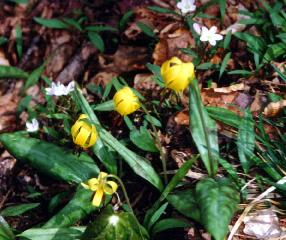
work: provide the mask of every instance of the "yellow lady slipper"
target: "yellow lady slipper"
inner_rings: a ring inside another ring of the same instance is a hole
[[[190,62],[186,63],[182,62],[179,58],[175,57],[172,57],[171,59],[164,62],[161,67],[161,74],[165,83],[166,87],[176,91],[179,92],[179,91],[183,91],[195,77],[194,71],[194,67],[193,63]]]
[[[113,98],[115,109],[120,115],[124,116],[130,114],[134,112],[139,108],[140,108],[140,103],[138,98],[129,87],[123,87],[123,88],[116,92],[116,93]]]
[[[95,143],[97,139],[97,133],[95,125],[89,123],[83,120],[88,120],[88,116],[85,114],[81,114],[80,116],[71,129],[71,133],[73,138],[73,142],[78,145],[84,148],[88,148],[95,144]]]
[[[88,180],[86,184],[85,183],[81,183],[81,184],[84,188],[95,192],[95,194],[93,198],[92,203],[94,206],[99,207],[102,201],[104,194],[113,195],[111,194],[115,193],[118,187],[117,183],[116,183],[113,181],[107,181],[107,178],[108,174],[104,172],[100,172],[98,176],[98,178],[92,178]]]

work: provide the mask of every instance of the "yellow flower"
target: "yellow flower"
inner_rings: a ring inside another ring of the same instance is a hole
[[[102,201],[102,199],[104,195],[104,193],[110,195],[111,195],[117,191],[118,185],[113,181],[107,181],[107,178],[108,174],[104,172],[100,172],[98,176],[98,178],[92,178],[88,180],[86,184],[85,183],[81,183],[82,186],[86,189],[88,189],[95,192],[95,194],[93,198],[92,203],[94,206],[99,207]]]
[[[184,90],[194,78],[195,76],[194,71],[194,67],[193,63],[190,62],[186,63],[182,62],[179,58],[173,56],[170,60],[166,61],[162,64],[161,70],[161,74],[165,83],[165,86],[178,92]]]
[[[140,108],[140,103],[138,98],[129,87],[123,87],[123,88],[116,92],[116,93],[113,98],[115,109],[120,115],[124,116],[130,114],[134,112],[139,108]]]
[[[88,116],[85,114],[81,114],[80,116],[71,129],[71,133],[73,138],[73,142],[78,145],[84,148],[88,148],[95,144],[95,143],[97,139],[97,133],[95,125],[89,123],[83,120],[88,120]]]

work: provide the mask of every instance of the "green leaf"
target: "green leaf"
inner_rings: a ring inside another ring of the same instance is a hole
[[[180,16],[178,13],[170,9],[166,8],[164,8],[156,6],[150,6],[147,8],[155,12],[167,14],[173,14],[179,16]]]
[[[30,240],[40,240],[38,239],[45,240],[72,240],[79,239],[82,234],[85,230],[87,228],[83,227],[72,227],[70,228],[50,228],[46,229],[42,228],[32,228],[25,231],[18,235],[16,236],[26,238]]]
[[[0,46],[4,44],[8,41],[7,38],[3,37],[0,37]]]
[[[18,68],[10,66],[1,66],[0,64],[0,78],[19,78],[24,79],[28,78],[29,74],[26,72],[25,72]]]
[[[156,36],[152,28],[144,23],[140,22],[135,23],[137,24],[137,25],[143,33],[150,37],[155,38]]]
[[[211,178],[207,178],[198,182],[196,186],[196,201],[198,204],[200,212],[201,222],[208,232],[213,236],[215,240],[220,240],[224,239],[226,235],[228,230],[228,226],[237,208],[239,201],[239,194],[233,185],[228,181],[224,179],[215,180]]]
[[[85,28],[88,31],[100,32],[105,31],[109,31],[115,32],[119,31],[115,28],[110,26],[104,25],[95,25],[97,26],[93,25],[95,26],[89,26]]]
[[[286,83],[286,75],[281,72],[274,64],[271,64],[271,65],[278,74],[281,79]]]
[[[161,68],[159,66],[149,63],[147,63],[146,66],[155,76],[154,79],[157,84],[161,87],[164,87],[165,85],[161,75]]]
[[[27,90],[28,88],[37,84],[45,67],[45,63],[42,64],[42,65],[37,68],[30,74],[25,83],[23,91]]]
[[[141,126],[139,131],[136,129],[132,129],[134,130],[130,131],[130,139],[132,142],[134,144],[139,148],[145,151],[154,152],[158,152],[158,149],[155,144],[154,141],[146,127],[142,126]]]
[[[90,31],[88,31],[88,37],[91,42],[100,52],[104,52],[105,46],[104,42],[102,38],[98,33]]]
[[[195,190],[193,189],[189,189],[187,190],[177,191],[173,193],[169,194],[167,198],[168,202],[179,212],[185,216],[186,216],[195,220],[196,221],[200,222],[200,216],[199,205],[201,204],[196,202],[195,194]]]
[[[151,231],[152,236],[160,232],[171,229],[178,228],[188,228],[192,225],[185,220],[172,218],[168,218],[157,222],[152,229],[152,233]]]
[[[17,110],[16,111],[18,115],[22,113],[24,110],[28,108],[31,100],[32,100],[32,96],[30,95],[28,95],[21,99],[17,107]]]
[[[284,43],[276,43],[278,44],[274,44],[268,45],[268,47],[265,54],[264,54],[262,62],[265,63],[269,62],[273,60],[275,60],[279,57],[284,55],[285,53],[286,55],[286,44]]]
[[[128,11],[124,14],[120,20],[118,25],[119,25],[120,32],[121,31],[123,31],[127,23],[130,19],[133,15],[134,17],[134,12],[131,10]]]
[[[84,218],[97,209],[99,209],[92,205],[92,197],[94,193],[94,192],[86,190],[81,186],[79,186],[75,194],[68,204],[63,208],[46,223],[43,227],[44,228],[54,228],[71,226],[80,220]]]
[[[237,32],[233,35],[241,40],[245,41],[250,51],[255,52],[256,52],[259,54],[263,54],[266,48],[266,44],[263,38],[247,33],[243,32]]]
[[[58,29],[67,29],[69,28],[68,24],[63,21],[62,21],[58,19],[48,19],[44,18],[34,17],[34,21],[35,21],[41,25],[42,25],[49,28]]]
[[[247,173],[251,165],[251,164],[248,159],[248,156],[254,155],[253,154],[255,146],[255,138],[254,125],[255,123],[252,117],[252,115],[249,109],[245,111],[244,116],[244,117],[241,122],[238,129],[237,143],[238,153],[239,159],[242,165],[244,172]]]
[[[19,58],[20,59],[22,58],[23,48],[22,30],[20,25],[17,25],[15,29],[16,39],[16,47]]]
[[[102,127],[98,119],[94,113],[90,106],[82,94],[78,89],[75,89],[74,93],[73,91],[75,101],[77,102],[83,113],[88,114],[89,118],[97,127],[100,137],[102,141],[101,144],[108,146],[115,150],[126,162],[134,171],[134,172],[154,185],[157,189],[162,190],[163,186],[160,178],[151,165],[148,160],[138,155],[127,148],[122,144],[107,131]],[[95,151],[95,153],[98,157],[98,152]],[[95,145],[96,147],[98,144],[98,140]],[[106,161],[110,161],[108,158]]]
[[[114,109],[114,101],[112,100],[107,101],[96,105],[92,108],[96,111],[113,111]]]
[[[230,52],[226,54],[222,62],[220,69],[219,75],[219,79],[220,79],[224,72],[227,66],[229,60],[231,56],[231,52]]]
[[[141,226],[133,215],[127,212],[114,213],[111,206],[107,206],[107,208],[103,210],[101,214],[96,218],[96,220],[89,225],[84,233],[81,238],[81,240],[140,240],[145,240],[149,239],[148,235],[145,229]]]
[[[162,127],[162,125],[160,121],[156,118],[150,115],[145,115],[144,118],[145,119],[152,124],[157,127]]]
[[[170,193],[178,184],[185,176],[195,161],[197,160],[198,156],[198,155],[185,162],[179,169],[168,184],[164,190],[161,194],[160,198],[156,201],[152,207],[147,212],[145,216],[143,225],[146,226],[150,225],[150,220],[159,207],[162,201],[163,201],[167,198]]]
[[[194,141],[197,147],[204,164],[207,170],[210,175],[215,175],[217,171],[218,166],[219,152],[217,132],[216,123],[209,116],[202,102],[198,85],[196,78],[190,85],[189,92],[189,102],[190,130]]]
[[[63,21],[67,24],[71,26],[80,31],[81,31],[83,30],[79,22],[71,18],[64,18]]]
[[[155,211],[154,214],[153,214],[148,222],[147,230],[150,231],[152,226],[154,225],[165,211],[168,205],[168,202],[167,202],[164,204]]]
[[[220,11],[222,19],[224,19],[226,8],[226,0],[218,0],[219,5],[220,9]]]
[[[208,63],[203,63],[197,66],[196,68],[199,70],[203,70],[214,69],[218,69],[219,65],[218,64],[214,64],[210,62],[206,62]]]
[[[225,38],[224,39],[223,45],[224,49],[229,49],[229,47],[232,35],[232,31],[230,31],[232,30],[228,31]]]
[[[252,72],[247,70],[232,70],[234,71],[230,71],[226,74],[233,75],[244,75],[248,76],[252,75]]]
[[[39,206],[41,204],[37,203],[29,203],[25,204],[20,204],[16,206],[6,207],[8,208],[3,209],[0,213],[3,216],[9,217],[13,216],[17,216],[22,214],[26,212]]]
[[[242,118],[238,115],[232,111],[224,108],[208,106],[209,107],[206,107],[207,110],[209,115],[214,119],[218,121],[220,121],[228,125],[238,128],[242,120]]]
[[[15,237],[10,227],[3,217],[1,215],[0,218],[0,239],[3,240],[14,240],[15,238]]]
[[[65,151],[61,148],[54,144],[39,140],[34,138],[30,138],[26,136],[23,132],[16,132],[14,133],[5,133],[0,135],[0,140],[4,147],[14,156],[19,160],[29,164],[33,167],[45,174],[50,175],[58,179],[64,180],[68,182],[72,182],[79,183],[97,175],[99,170],[91,158],[83,160],[67,151]]]
[[[232,178],[234,180],[237,182],[239,182],[239,177],[238,177],[236,169],[229,163],[224,159],[223,158],[219,158],[219,163],[223,168],[223,169],[227,171],[227,172]]]

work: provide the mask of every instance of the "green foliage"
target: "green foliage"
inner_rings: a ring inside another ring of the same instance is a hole
[[[153,152],[158,152],[158,150],[147,128],[141,125],[140,130],[134,129],[130,131],[130,139],[132,142],[134,144],[139,148],[146,151]]]
[[[216,123],[209,116],[207,112],[202,103],[202,102],[198,85],[196,78],[190,85],[189,94],[189,103],[190,109],[189,113],[190,119],[190,130],[195,143],[200,153],[200,157],[201,157],[206,168],[210,176],[214,176],[216,174],[218,166],[219,152],[217,133]]]
[[[41,204],[37,203],[29,203],[25,204],[20,204],[15,206],[11,206],[4,209],[0,212],[1,215],[5,217],[17,216],[22,214],[33,209],[38,207]]]
[[[15,67],[9,66],[0,66],[0,79],[3,78],[16,78],[25,79],[29,77],[29,74],[27,72],[23,71],[20,69]]]
[[[24,86],[23,91],[27,90],[28,88],[37,84],[45,67],[45,63],[44,63],[41,65],[32,72],[27,79]]]
[[[222,76],[222,75],[224,72],[227,66],[229,60],[231,56],[231,52],[230,52],[226,54],[223,60],[220,68],[219,77],[220,79]]]
[[[22,58],[23,50],[23,43],[22,34],[22,30],[20,25],[17,25],[15,29],[16,39],[16,47],[18,55],[20,59]]]
[[[233,185],[226,179],[220,179],[216,180],[209,178],[207,178],[200,181],[196,186],[196,202],[199,203],[200,217],[200,221],[212,236],[217,240],[222,240],[226,235],[228,230],[228,226],[235,212],[240,199],[239,198],[239,194]]]
[[[88,31],[88,37],[91,42],[100,52],[104,52],[105,46],[104,42],[101,36],[97,33],[92,31]]]
[[[72,240],[79,239],[85,229],[85,227],[72,227],[68,228],[50,228],[46,229],[40,228],[32,228],[25,231],[18,235],[16,236],[20,237],[23,237],[30,240],[40,240],[38,239],[45,240]]]
[[[120,32],[121,31],[123,31],[128,21],[134,16],[134,12],[131,10],[128,11],[124,14],[120,20],[118,25],[119,25]]]
[[[4,44],[8,41],[7,38],[3,37],[0,37],[0,46]]]
[[[68,182],[79,183],[84,181],[98,174],[99,170],[91,158],[86,158],[83,160],[69,152],[64,150],[58,146],[50,143],[33,138],[28,137],[27,135],[22,132],[16,132],[14,133],[6,133],[0,135],[0,141],[8,151],[20,161],[22,161],[25,163],[29,163],[30,165],[43,173]]]
[[[168,218],[157,222],[154,226],[151,233],[153,237],[153,235],[155,235],[160,232],[171,229],[178,228],[187,228],[191,226],[192,225],[185,220],[178,219],[174,218]]]
[[[10,227],[3,217],[1,215],[0,218],[0,239],[3,240],[14,240],[15,238],[15,237]]]
[[[145,229],[141,226],[133,215],[127,212],[114,213],[111,207],[109,206],[103,210],[101,214],[96,218],[96,220],[89,225],[84,233],[81,238],[81,240],[120,240],[124,239],[129,240],[144,240],[150,239]]]
[[[138,22],[136,23],[137,25],[143,33],[152,38],[155,38],[156,36],[152,28],[146,24],[141,22]]]
[[[36,21],[37,23],[49,28],[58,29],[68,29],[69,25],[63,21],[58,19],[50,19],[35,17],[34,19],[35,23]]]
[[[88,191],[81,186],[79,186],[76,192],[73,197],[67,205],[63,208],[44,225],[43,228],[51,228],[66,227],[70,226],[74,224],[78,221],[82,219],[97,209],[96,207],[95,207],[91,204],[93,192],[89,191]]]
[[[161,180],[157,174],[154,169],[148,161],[148,160],[140,156],[128,149],[122,144],[100,125],[100,123],[98,119],[92,110],[90,106],[80,91],[74,90],[74,96],[75,100],[80,107],[83,113],[86,113],[91,121],[97,126],[102,142],[101,143],[103,147],[105,145],[110,147],[116,151],[126,162],[134,171],[134,172],[154,185],[157,189],[162,190],[162,184]],[[95,146],[98,146],[99,141],[96,142]],[[111,160],[105,159],[109,161]]]
[[[247,173],[251,165],[251,163],[248,158],[253,155],[254,150],[255,146],[255,138],[254,125],[254,121],[252,117],[252,115],[249,109],[245,111],[243,120],[241,122],[238,129],[237,143],[238,153],[239,159],[241,163],[245,173]]]

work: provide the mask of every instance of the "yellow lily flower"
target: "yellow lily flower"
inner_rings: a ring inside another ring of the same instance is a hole
[[[176,57],[172,57],[171,59],[164,62],[161,67],[161,74],[165,83],[166,87],[176,91],[179,92],[179,91],[183,91],[195,77],[194,68],[194,66],[192,62],[185,63],[180,60],[180,59]]]
[[[116,92],[116,93],[113,98],[115,109],[120,115],[124,116],[130,114],[134,112],[139,108],[140,108],[140,103],[138,98],[129,87],[123,87],[123,88]]]
[[[73,138],[73,142],[78,145],[84,148],[88,148],[95,144],[95,143],[97,139],[97,133],[95,125],[87,123],[87,122],[82,120],[87,119],[88,121],[88,116],[85,114],[81,114],[80,116],[71,129],[71,133]]]
[[[93,198],[92,203],[94,206],[99,207],[102,201],[104,194],[113,195],[111,194],[115,193],[118,187],[117,183],[116,183],[113,181],[107,181],[106,176],[107,178],[108,174],[104,172],[100,172],[98,176],[98,178],[92,178],[88,180],[86,184],[85,183],[81,183],[82,186],[86,189],[88,189],[95,192],[95,194]]]

